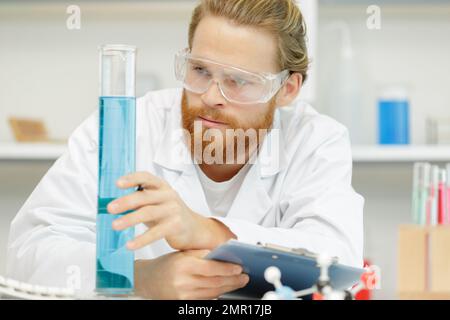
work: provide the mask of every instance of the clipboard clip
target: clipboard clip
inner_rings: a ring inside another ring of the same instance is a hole
[[[286,252],[295,254],[311,258],[316,260],[317,259],[319,255],[304,248],[291,248],[278,245],[275,244],[265,243],[258,242],[257,245],[267,249],[271,249]],[[332,263],[333,263],[337,264],[339,261],[338,257],[334,256],[333,258],[332,256]]]

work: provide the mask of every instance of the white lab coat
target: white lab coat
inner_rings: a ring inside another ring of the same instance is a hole
[[[291,247],[302,247],[314,252],[324,252],[339,257],[341,263],[361,267],[363,250],[363,198],[354,191],[351,185],[352,161],[348,133],[345,127],[328,117],[320,114],[304,102],[296,101],[293,105],[277,109],[273,125],[274,129],[264,141],[260,158],[250,169],[227,215],[217,218],[230,228],[240,241],[271,243]],[[12,222],[9,236],[7,268],[8,276],[24,281],[46,285],[76,285],[72,282],[80,275],[80,291],[92,291],[95,286],[96,209],[98,157],[98,112],[95,112],[74,131],[68,142],[68,149],[54,164],[35,189]],[[164,179],[172,186],[191,209],[206,216],[212,216],[190,156],[186,153],[182,156],[177,152],[185,147],[179,135],[173,135],[181,127],[181,89],[170,89],[148,93],[137,101],[136,171],[148,171]],[[135,259],[150,259],[173,251],[164,239],[137,251]],[[273,149],[269,141],[279,141],[279,152]],[[142,224],[136,227],[136,234],[144,232],[147,228]]]

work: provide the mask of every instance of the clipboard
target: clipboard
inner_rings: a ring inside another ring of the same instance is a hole
[[[311,287],[316,283],[319,276],[320,270],[316,262],[317,254],[301,248],[297,249],[288,248],[276,245],[259,243],[256,245],[240,242],[236,240],[230,240],[209,253],[205,258],[213,260],[238,264],[242,266],[245,273],[250,276],[250,280],[246,287],[240,289],[227,294],[222,298],[239,299],[261,299],[266,292],[275,290],[273,285],[267,282],[264,277],[264,271],[271,266],[275,266],[279,268],[281,272],[281,282],[296,291],[306,289]],[[333,263],[329,269],[329,276],[332,287],[339,290],[348,289],[358,282],[365,270],[361,268],[356,268],[340,264],[337,258],[333,257]]]

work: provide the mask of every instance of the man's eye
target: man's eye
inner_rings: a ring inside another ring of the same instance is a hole
[[[229,84],[237,87],[241,87],[245,86],[249,84],[247,80],[239,78],[233,77],[234,78],[230,78],[228,82],[229,82]]]
[[[194,71],[201,75],[209,75],[209,73],[205,68],[198,66],[194,66],[192,67]]]

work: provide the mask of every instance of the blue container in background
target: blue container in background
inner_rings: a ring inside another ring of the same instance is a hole
[[[385,92],[379,100],[378,103],[378,140],[379,144],[400,144],[402,145],[410,143],[410,122],[409,101],[405,90],[393,89]]]

